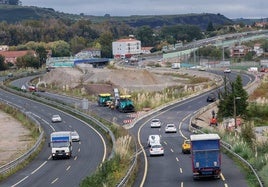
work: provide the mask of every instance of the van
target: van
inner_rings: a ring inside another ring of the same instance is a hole
[[[147,143],[149,147],[155,144],[160,144],[160,136],[158,135],[149,135],[148,139],[148,143]]]

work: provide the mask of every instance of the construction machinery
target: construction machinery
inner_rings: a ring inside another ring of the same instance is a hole
[[[116,109],[121,112],[126,112],[124,113],[130,112],[134,112],[135,110],[135,108],[132,100],[131,99],[131,95],[121,95],[115,102]]]
[[[111,96],[111,94],[109,93],[102,93],[98,95],[98,105],[101,106],[108,106],[108,103],[112,101]]]

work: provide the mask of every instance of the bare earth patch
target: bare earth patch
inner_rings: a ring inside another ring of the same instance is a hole
[[[160,70],[156,68],[148,69],[124,68],[118,67],[114,69],[102,68],[104,69],[93,68],[88,65],[81,64],[78,68],[65,68],[63,67],[54,69],[42,77],[42,81],[46,82],[49,87],[55,85],[56,87],[66,89],[66,88],[71,89],[77,87],[83,86],[89,93],[112,92],[112,88],[117,88],[126,90],[126,92],[139,91],[159,91],[171,86],[178,86],[187,84],[188,78],[178,76],[174,76],[174,74],[186,74],[190,76],[212,77],[205,72],[193,71],[184,69],[180,70],[162,69]]]
[[[26,128],[22,126],[22,124],[11,116],[1,111],[0,112],[0,135],[1,139],[0,148],[0,166],[1,166],[17,158],[28,150],[30,145],[31,145],[31,141],[29,139],[30,135],[30,131]]]

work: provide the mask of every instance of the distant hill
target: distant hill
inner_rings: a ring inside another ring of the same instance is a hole
[[[234,24],[233,20],[229,19],[224,16],[220,14],[211,14],[207,13],[199,14],[194,14],[172,15],[153,15],[141,16],[137,15],[121,17],[113,17],[109,15],[101,16],[96,16],[86,15],[80,14],[80,15],[58,12],[51,8],[44,8],[24,6],[6,5],[0,5],[0,21],[5,21],[8,23],[13,23],[20,22],[24,20],[34,19],[33,20],[56,18],[54,19],[68,19],[74,21],[80,19],[90,19],[93,23],[97,23],[105,21],[118,22],[123,22],[133,27],[138,27],[146,25],[154,28],[161,27],[165,25],[170,25],[183,24],[194,25],[199,26],[202,30],[206,29],[209,22],[213,23],[213,25]]]
[[[246,25],[251,25],[257,22],[265,22],[263,21],[267,22],[268,18],[255,19],[251,19],[237,18],[239,19],[234,19],[232,20],[236,23],[244,23]]]

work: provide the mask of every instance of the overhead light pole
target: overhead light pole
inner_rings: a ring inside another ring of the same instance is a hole
[[[233,101],[233,105],[234,109],[233,107],[233,113],[234,121],[235,129],[237,129],[237,125],[236,116],[236,100],[240,100],[242,98],[240,97],[235,97],[234,95]]]

